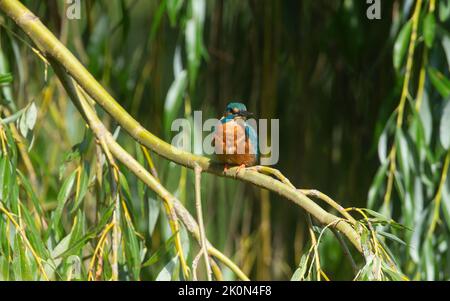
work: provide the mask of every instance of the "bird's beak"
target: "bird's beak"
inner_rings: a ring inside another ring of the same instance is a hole
[[[253,115],[253,113],[246,111],[241,111],[237,114],[239,115],[246,118],[254,116]]]

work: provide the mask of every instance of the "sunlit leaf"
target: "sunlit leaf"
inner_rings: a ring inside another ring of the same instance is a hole
[[[303,254],[305,255],[302,255],[298,268],[295,271],[291,278],[291,281],[298,281],[303,280],[307,269],[307,254]]]
[[[175,256],[167,263],[159,273],[156,278],[155,280],[158,281],[168,281],[172,280],[172,275],[173,275],[176,264],[178,261],[178,256]]]
[[[170,88],[167,94],[164,105],[164,113],[165,127],[166,131],[170,131],[172,121],[175,119],[181,107],[183,98],[187,84],[187,74],[185,69],[178,74],[175,75],[175,79]]]
[[[37,108],[34,102],[29,106],[29,107],[26,112],[26,123],[28,127],[29,130],[31,130],[34,128],[37,118]]]
[[[169,253],[170,251],[174,246],[174,241],[176,237],[176,233],[175,233],[155,252],[149,257],[149,259],[142,264],[142,267],[146,267],[154,264],[159,261],[162,257],[164,255]]]
[[[54,214],[53,218],[53,222],[56,226],[60,221],[63,209],[72,191],[76,177],[76,170],[69,175],[63,183],[57,197],[57,207]]]
[[[444,50],[446,57],[447,61],[447,65],[450,70],[450,35],[445,35],[442,39],[442,46]]]
[[[393,269],[386,264],[386,262],[383,262],[381,263],[382,267],[382,271],[387,274],[389,275],[389,280],[396,281],[403,281],[407,279],[402,273],[398,271]]]
[[[27,178],[28,177],[24,176],[20,170],[17,170],[17,173],[19,177],[22,184],[22,188],[23,186],[27,193],[33,203],[35,209],[36,209],[40,216],[43,216],[43,211],[40,203],[33,189],[32,188],[31,184]]]
[[[442,192],[442,203],[441,201],[442,210],[444,217],[443,219],[445,222],[448,230],[450,230],[450,171],[447,177],[446,182],[443,187]]]
[[[9,190],[10,168],[10,163],[7,157],[2,157],[0,160],[0,199],[5,202],[9,194]]]
[[[151,195],[147,198],[148,202],[148,211],[149,209],[148,225],[149,235],[151,236],[152,235],[156,225],[160,211],[161,211],[161,202],[157,200],[153,195],[152,197],[150,192],[149,194]]]
[[[427,146],[430,142],[432,137],[433,123],[433,116],[432,116],[429,102],[428,93],[425,91],[423,95],[422,103],[419,110],[419,114],[421,122],[423,127],[425,139]]]
[[[446,98],[450,96],[450,80],[445,77],[442,73],[435,69],[431,67],[429,68],[428,69],[428,73],[430,77],[430,79],[432,83],[436,89],[442,96],[442,97]]]
[[[435,280],[435,268],[434,263],[435,265],[435,251],[434,249],[430,238],[429,238],[425,240],[423,249],[422,260],[423,265],[424,263],[425,278],[426,280],[431,281]]]
[[[440,141],[443,147],[448,150],[450,147],[450,99],[448,99],[445,104],[442,115],[440,125]]]
[[[450,16],[450,2],[449,0],[445,1],[446,0],[437,1],[439,2],[439,14],[440,20],[441,22],[445,22]]]
[[[392,114],[389,118],[380,136],[378,144],[378,155],[379,159],[382,164],[386,164],[388,155],[387,153],[388,149],[388,138],[392,133],[395,128],[395,119],[396,115]]]
[[[139,280],[141,261],[140,248],[138,240],[131,225],[126,221],[126,229],[124,229],[125,247],[127,262],[130,268],[132,273],[135,280]]]
[[[70,242],[71,238],[71,233],[70,233],[59,242],[51,252],[51,255],[53,259],[57,259],[59,257],[65,252],[66,252],[69,247]]]
[[[398,128],[396,132],[396,139],[398,147],[398,154],[401,170],[402,168],[403,175],[405,178],[405,183],[409,183],[410,173],[410,155],[411,157],[409,146],[408,148],[408,143],[402,129]]]

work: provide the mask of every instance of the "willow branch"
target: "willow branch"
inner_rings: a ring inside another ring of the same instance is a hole
[[[96,80],[68,49],[48,30],[36,16],[17,0],[0,0],[0,8],[32,39],[44,56],[53,58],[60,63],[68,74],[82,87],[84,91],[117,121],[135,140],[169,160],[192,169],[198,164],[204,172],[238,179],[272,191],[288,199],[303,208],[320,223],[324,225],[331,224],[345,235],[358,250],[362,252],[360,236],[350,224],[327,212],[304,194],[300,193],[293,188],[269,176],[261,174],[254,170],[243,170],[238,173],[235,168],[224,171],[221,164],[214,163],[211,159],[181,150],[174,151],[174,147],[152,134],[143,127],[124,109],[114,99]],[[160,184],[158,189],[164,189]]]

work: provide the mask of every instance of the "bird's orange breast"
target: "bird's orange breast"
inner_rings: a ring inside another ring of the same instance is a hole
[[[245,126],[233,120],[232,120],[225,123],[219,122],[215,129],[214,143],[216,155],[221,162],[228,164],[239,165],[244,164],[247,166],[253,166],[256,162],[256,154],[252,154],[249,150],[253,149],[250,140],[246,137],[245,130]]]

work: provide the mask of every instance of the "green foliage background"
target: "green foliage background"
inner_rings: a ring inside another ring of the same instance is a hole
[[[398,267],[409,279],[448,280],[450,276],[450,180],[447,176],[450,156],[450,0],[381,1],[381,20],[368,20],[366,1],[284,0],[240,0],[82,1],[80,20],[69,20],[65,15],[65,1],[23,1],[130,113],[152,132],[168,141],[172,138],[170,123],[179,116],[191,119],[193,110],[202,110],[204,118],[220,116],[229,100],[240,100],[260,118],[278,118],[280,122],[280,160],[276,167],[299,188],[314,188],[326,193],[345,207],[368,207],[406,226],[408,230],[377,225],[379,235]],[[27,279],[78,280],[92,278],[111,279],[111,240],[107,232],[113,210],[109,180],[110,172],[96,152],[95,140],[53,73],[31,47],[31,43],[10,19],[0,13],[0,99],[1,103],[0,216],[0,280]],[[212,243],[230,257],[252,279],[290,279],[310,246],[304,214],[297,207],[281,198],[240,182],[204,174],[202,178],[202,196],[207,236]],[[121,167],[121,230],[123,238],[119,254],[119,280],[180,280],[180,267],[176,258],[172,234],[160,200],[128,171]],[[193,172],[152,155],[161,182],[194,213]],[[331,280],[354,279],[355,275],[331,231],[325,231],[319,246],[322,268]],[[123,146],[143,164],[147,164],[141,148],[122,131],[106,113],[102,118]],[[198,246],[182,227],[181,232],[183,247],[190,263],[198,251]],[[358,279],[365,279],[364,258],[351,250],[361,270]],[[412,56],[407,58],[416,20],[417,30]],[[232,272],[223,267],[224,279],[236,279]],[[99,259],[92,261],[97,246]],[[396,275],[388,275],[387,279],[401,279]],[[104,180],[99,182],[99,168]]]

